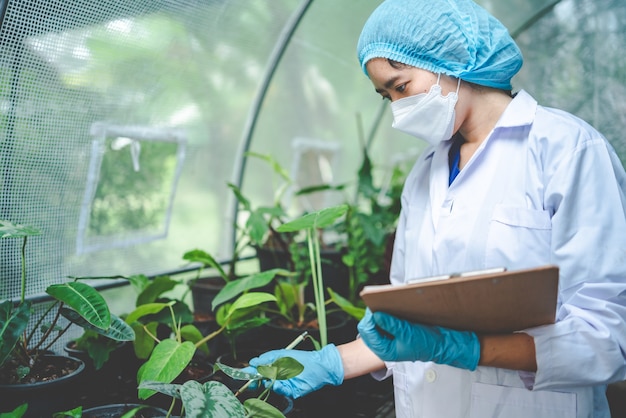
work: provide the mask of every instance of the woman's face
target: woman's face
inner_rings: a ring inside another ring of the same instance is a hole
[[[387,59],[383,58],[374,58],[366,64],[367,71],[377,93],[393,102],[398,99],[428,92],[433,85],[437,83],[437,76],[435,73],[411,66],[407,66],[400,64],[397,69],[391,65]],[[442,75],[440,81],[443,96],[447,95],[449,92],[457,90],[457,81],[447,76]]]

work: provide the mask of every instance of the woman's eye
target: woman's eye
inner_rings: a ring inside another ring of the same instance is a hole
[[[406,84],[403,84],[398,86],[394,89],[399,93],[404,93],[406,89]]]

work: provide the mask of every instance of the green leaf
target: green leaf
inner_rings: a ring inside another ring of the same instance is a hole
[[[167,325],[169,328],[174,329],[176,324],[185,324],[193,322],[193,314],[187,304],[179,300],[171,300],[167,303],[170,307],[154,314],[150,314],[142,317],[140,321],[144,323],[149,322],[156,322]],[[158,303],[165,303],[165,301],[161,301]]]
[[[74,309],[77,313],[94,326],[103,329],[107,329],[111,323],[111,315],[107,303],[97,290],[87,284],[80,282],[70,282],[68,283],[51,285],[46,289],[46,293],[63,302]]]
[[[127,316],[125,320],[128,324],[132,324],[137,321],[143,317],[148,315],[157,313],[171,304],[169,303],[151,303],[139,306]]]
[[[142,409],[148,408],[150,406],[146,405],[139,405],[135,407],[124,413],[120,418],[134,418],[136,417],[138,412]]]
[[[167,292],[171,290],[180,283],[174,280],[173,280],[168,276],[160,276],[155,278],[151,281],[149,283],[137,297],[136,306],[144,305],[146,304],[155,302],[162,294]]]
[[[261,243],[268,232],[269,228],[268,222],[265,217],[263,213],[257,210],[251,212],[246,222],[246,228],[250,237],[250,240],[254,243]]]
[[[275,360],[271,365],[261,365],[257,367],[257,371],[266,378],[276,380],[287,380],[300,374],[304,369],[303,365],[292,357],[282,357]]]
[[[218,361],[215,364],[215,368],[220,370],[230,377],[236,380],[257,380],[261,379],[265,376],[256,372],[248,372],[244,371],[245,369],[231,367]]]
[[[111,325],[106,330],[93,326],[83,318],[74,310],[64,307],[59,311],[63,316],[72,322],[83,328],[88,329],[113,340],[118,341],[133,341],[135,338],[135,333],[131,327],[119,317],[111,313]]]
[[[0,303],[0,366],[5,362],[21,337],[28,325],[31,313],[31,301],[26,301],[18,305],[14,310],[13,307],[13,302],[9,300]]]
[[[149,335],[147,331],[152,335],[156,335],[156,331],[159,324],[155,322],[144,325],[136,322],[131,325],[135,333],[135,339],[133,343],[134,352],[137,358],[144,360],[148,358],[152,352],[156,343],[152,336]]]
[[[235,311],[255,306],[265,302],[276,301],[275,296],[271,294],[262,292],[251,292],[240,296],[229,308],[226,314],[226,318],[229,318]]]
[[[180,392],[181,384],[167,383],[158,382],[150,381],[144,381],[139,384],[138,389],[147,389],[155,391],[180,400]]]
[[[202,385],[195,381],[188,381],[183,384],[180,390],[182,402],[185,407],[185,418],[202,418],[206,417],[217,418],[222,418],[245,417],[246,413],[244,407],[234,395],[230,389],[220,382],[212,381],[207,382]]]
[[[268,163],[275,173],[279,175],[283,180],[289,183],[292,181],[289,174],[287,170],[282,167],[271,155],[267,154],[262,154],[250,151],[249,151],[244,154],[246,156],[255,157],[263,160]]]
[[[133,275],[127,278],[127,279],[134,289],[136,289],[138,293],[140,293],[150,284],[150,280],[149,279],[146,275],[142,274],[137,274],[139,275]]]
[[[75,408],[67,411],[59,412],[55,412],[52,417],[53,418],[64,418],[68,417],[73,418],[81,418],[82,416],[82,406],[79,406]],[[0,414],[0,418],[3,416],[1,415]]]
[[[294,193],[295,196],[301,196],[310,194],[318,192],[329,191],[341,191],[347,188],[347,184],[334,185],[328,184],[320,184],[301,188]]]
[[[5,220],[0,220],[0,238],[24,238],[30,236],[34,236],[41,235],[41,231],[37,228],[30,226],[23,225],[19,224],[15,224],[9,221]]]
[[[285,417],[282,412],[270,404],[260,399],[251,398],[244,401],[244,406],[248,413],[247,417],[262,418],[283,418]]]
[[[221,266],[221,264],[214,259],[211,255],[204,251],[199,249],[195,249],[187,252],[183,255],[183,259],[192,262],[199,262],[205,266],[209,266],[214,268],[218,271],[220,275],[227,283],[228,277],[226,273]]]
[[[223,303],[232,299],[242,293],[249,290],[265,286],[272,281],[277,274],[287,276],[293,273],[283,269],[272,269],[262,272],[253,274],[244,278],[231,281],[225,285],[215,297],[212,302],[212,309],[214,310]]]
[[[277,228],[277,232],[294,232],[307,229],[311,229],[324,228],[332,225],[335,221],[346,213],[348,209],[348,205],[343,204],[333,207],[327,208],[314,212],[305,215],[292,221],[285,223]]]
[[[227,327],[227,331],[232,335],[238,335],[243,333],[250,329],[257,328],[269,322],[271,318],[263,317],[244,318],[243,319],[231,320]]]
[[[7,412],[3,413],[0,413],[0,418],[21,418],[25,413],[28,407],[28,404],[24,403],[26,404],[22,404],[16,408],[12,411]]]
[[[138,373],[138,383],[145,381],[154,381],[166,383],[172,382],[185,368],[190,362],[195,352],[195,347],[192,342],[188,341],[180,343],[172,339],[166,339],[157,344],[147,362],[142,365]],[[154,394],[154,391],[141,389],[139,392],[139,399],[146,399]]]
[[[232,183],[227,183],[227,185],[232,191],[239,203],[243,206],[245,210],[249,211],[253,210],[250,208],[252,208],[249,200],[243,196],[243,195],[239,187]]]
[[[204,337],[200,331],[196,326],[191,324],[188,324],[181,327],[180,333],[183,340],[190,341],[195,344],[204,338]],[[209,354],[209,351],[207,343],[205,343],[200,346],[196,348],[200,349],[203,353]]]
[[[327,288],[331,299],[335,304],[339,306],[342,310],[358,320],[362,319],[365,314],[365,308],[358,307],[354,305],[348,300],[335,292],[331,288]]]

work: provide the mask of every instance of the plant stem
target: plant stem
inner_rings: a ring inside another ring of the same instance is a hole
[[[323,279],[321,269],[321,260],[319,244],[319,239],[315,231],[315,228],[307,228],[307,240],[309,248],[309,252],[312,274],[312,279],[314,286],[314,292],[318,323],[320,334],[320,343],[323,348],[327,344],[326,317],[324,297]]]
[[[32,328],[25,340],[25,348],[27,348],[31,341],[36,331],[37,331],[47,315],[51,312],[53,308],[61,302],[57,301],[50,304],[47,309],[43,314],[39,316],[38,320]],[[56,323],[57,319],[60,314],[60,307],[57,311],[57,315],[45,336],[41,339],[38,345],[43,341],[43,338],[49,335],[50,331]]]
[[[218,335],[226,328],[227,324],[225,324],[220,328],[212,333],[206,336],[202,339],[198,341],[195,345],[196,348],[207,342],[213,338]]]
[[[49,342],[44,348],[43,346],[43,351],[49,350],[61,337],[71,326],[73,324],[71,323],[72,322],[68,323],[64,329],[57,333],[56,337]],[[47,337],[45,338],[42,337],[41,343],[43,343]]]
[[[27,240],[27,236],[24,236],[24,237],[21,250],[21,303],[24,303],[25,299],[26,275],[26,266],[25,251]]]

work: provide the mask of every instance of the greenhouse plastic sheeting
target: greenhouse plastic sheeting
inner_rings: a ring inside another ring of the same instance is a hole
[[[157,274],[187,267],[182,260],[183,252],[199,247],[226,259],[230,256],[235,204],[227,182],[241,183],[243,193],[259,205],[271,203],[282,182],[262,160],[243,157],[246,150],[273,156],[290,175],[295,188],[322,182],[349,185],[342,193],[351,193],[364,144],[370,148],[377,184],[384,185],[395,164],[410,164],[423,148],[423,143],[391,130],[391,115],[357,65],[355,48],[361,25],[379,2],[368,0],[220,0],[180,0],[66,1],[5,0],[0,35],[0,218],[41,228],[43,235],[28,240],[28,295],[41,294],[47,285],[71,275]],[[556,1],[501,0],[480,2],[503,21],[519,43],[525,58],[524,68],[513,81],[514,89],[526,89],[544,105],[564,108],[587,120],[607,136],[625,162],[626,94],[626,3],[620,0],[570,0]],[[2,298],[19,295],[20,260],[17,241],[1,240]],[[333,192],[297,199],[289,189],[283,197],[294,212],[330,205],[346,197]]]

